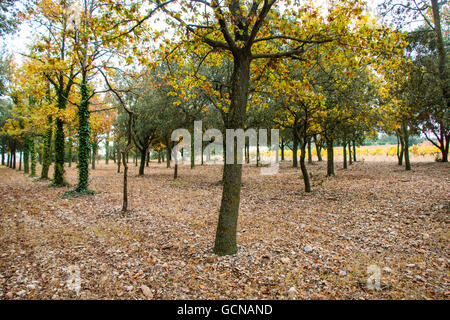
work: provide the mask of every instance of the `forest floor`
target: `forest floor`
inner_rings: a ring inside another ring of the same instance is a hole
[[[287,162],[282,164],[279,175],[261,177],[259,168],[244,166],[238,233],[239,252],[235,256],[217,257],[212,251],[221,197],[221,166],[180,167],[178,180],[173,180],[173,169],[167,169],[164,164],[151,163],[144,177],[137,177],[137,167],[130,163],[130,212],[125,216],[120,214],[122,194],[122,174],[118,174],[114,163],[97,165],[97,170],[91,171],[90,184],[96,195],[64,200],[61,195],[76,184],[77,172],[75,167],[67,168],[67,179],[71,187],[53,189],[48,182],[30,178],[20,172],[0,167],[0,299],[303,299],[450,299],[449,253],[450,165],[428,161],[413,162],[413,170],[407,173],[390,158],[386,161],[356,163],[343,171],[341,162],[336,164],[336,177],[325,178],[326,162],[309,165],[313,187],[311,195],[304,193],[300,171]],[[379,274],[381,278],[380,290],[371,289],[366,285],[367,278],[376,279]]]

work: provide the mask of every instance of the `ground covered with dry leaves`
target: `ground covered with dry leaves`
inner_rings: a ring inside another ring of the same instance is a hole
[[[72,187],[60,188],[49,187],[49,182],[30,179],[24,173],[0,167],[0,299],[324,299],[449,299],[449,225],[450,165],[429,161],[413,162],[413,171],[406,172],[392,161],[359,162],[344,171],[337,162],[337,177],[325,178],[326,162],[310,165],[314,192],[305,195],[299,169],[290,168],[290,163],[283,163],[279,175],[262,177],[256,167],[244,166],[238,238],[239,252],[235,256],[217,257],[212,251],[221,197],[221,166],[180,167],[178,180],[172,180],[173,171],[162,164],[152,163],[143,177],[137,177],[137,168],[130,164],[130,213],[125,216],[120,215],[122,175],[116,173],[115,164],[100,164],[91,174],[91,187],[97,194],[80,198],[62,199],[61,195],[75,186],[77,173],[75,168],[67,168],[67,179]],[[369,290],[365,281],[379,271],[381,276],[380,290]]]

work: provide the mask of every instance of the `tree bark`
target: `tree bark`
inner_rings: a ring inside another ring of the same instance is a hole
[[[138,176],[142,176],[144,175],[145,163],[146,163],[147,149],[143,149],[141,150],[140,151],[141,157],[140,161],[139,172]]]
[[[121,153],[119,149],[117,147],[117,173],[120,173],[121,168],[121,164],[122,160],[121,157]]]
[[[169,168],[170,168],[171,153],[171,149],[170,146],[167,146],[166,151],[166,167]]]
[[[300,139],[302,140],[300,144],[301,148],[300,160],[300,165],[304,182],[305,188],[305,192],[309,193],[310,191],[311,193],[311,188],[309,176],[305,162],[306,156],[306,147],[307,143],[306,143],[305,139]]]
[[[442,154],[442,162],[449,162],[448,159],[449,149],[450,135],[446,137],[445,142],[445,146],[443,150],[441,150]]]
[[[237,252],[236,234],[239,210],[241,186],[242,182],[242,165],[237,163],[237,152],[242,152],[242,150],[237,151],[236,140],[234,146],[234,164],[224,164],[223,184],[223,188],[221,204],[215,241],[214,252],[219,255],[229,255]],[[246,120],[246,111],[250,73],[250,50],[246,51],[240,51],[234,57],[234,65],[231,83],[231,89],[229,117],[225,128],[233,129],[244,128]]]
[[[108,165],[109,163],[110,152],[109,147],[109,131],[108,131],[106,136],[105,143],[105,164]]]
[[[349,163],[351,166],[353,162],[352,157],[351,143],[351,139],[348,143],[348,147],[349,159],[348,157],[349,161]]]
[[[49,170],[51,163],[51,144],[53,132],[52,128],[53,120],[52,116],[47,117],[47,126],[48,126],[45,132],[44,142],[43,155],[43,162],[41,172],[41,179],[49,179]]]
[[[311,138],[308,138],[307,146],[308,150],[308,163],[311,164],[313,163],[312,154]]]
[[[20,151],[19,154],[19,166],[18,170],[21,171],[22,169],[22,153],[24,152]]]
[[[318,161],[321,162],[323,161],[321,153],[321,145],[318,140],[316,135],[314,135],[314,142],[316,150]]]
[[[298,147],[299,141],[298,143],[298,138],[297,134],[294,133],[293,144],[293,167],[296,168],[298,167],[298,159],[297,155]]]
[[[333,176],[335,175],[334,166],[334,154],[333,139],[329,138],[326,139],[327,149],[327,176]]]
[[[177,179],[178,175],[178,165],[176,162],[174,165],[174,180]]]
[[[404,165],[403,164],[404,148],[404,140],[399,130],[398,135],[398,139],[400,146],[400,150],[399,152],[397,147],[398,164],[400,166]]]
[[[348,168],[347,157],[347,151],[346,153],[347,143],[345,139],[344,138],[343,145],[343,169],[347,169]]]
[[[95,170],[96,155],[97,151],[97,146],[96,142],[93,142],[92,145],[92,151],[91,156],[92,154],[91,165],[91,169]]]
[[[25,174],[29,174],[29,145],[30,143],[28,138],[25,138],[23,148],[24,157],[23,155],[24,168],[24,172]]]
[[[445,106],[444,110],[450,110],[450,97],[448,75],[447,57],[447,53],[445,48],[441,25],[441,21],[439,5],[439,0],[431,0],[433,16],[434,27],[434,31],[436,35],[436,40],[438,56],[438,67],[442,93],[443,93],[443,102]]]
[[[36,157],[35,146],[35,142],[32,138],[30,141],[30,164],[30,177],[35,177],[36,175]]]

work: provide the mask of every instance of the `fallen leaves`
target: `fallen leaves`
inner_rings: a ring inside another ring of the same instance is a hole
[[[91,174],[91,188],[99,192],[93,196],[63,200],[59,196],[69,188],[48,188],[48,182],[33,181],[21,173],[7,168],[0,168],[0,186],[3,191],[0,198],[0,299],[297,299],[335,298],[340,299],[448,299],[449,291],[448,270],[449,266],[448,205],[450,166],[440,163],[422,163],[414,165],[414,172],[401,171],[393,162],[354,163],[347,171],[338,170],[336,177],[324,179],[325,163],[315,164],[309,168],[322,185],[313,177],[313,194],[303,194],[300,171],[283,162],[279,175],[262,177],[257,168],[244,166],[238,235],[239,253],[233,256],[217,257],[212,252],[222,188],[217,182],[221,176],[221,166],[199,166],[192,170],[184,167],[179,168],[179,182],[171,184],[173,171],[163,165],[151,164],[145,177],[135,177],[135,167],[131,165],[129,202],[133,213],[126,216],[120,215],[121,176],[113,165],[100,164]],[[368,265],[376,265],[380,267],[382,290],[367,290],[366,285]],[[79,296],[67,286],[67,266],[78,266],[80,271]],[[76,170],[68,167],[68,179],[73,185],[76,181]]]

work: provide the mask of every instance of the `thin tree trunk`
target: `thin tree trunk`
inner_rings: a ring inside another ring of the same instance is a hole
[[[145,165],[147,153],[147,151],[148,150],[144,149],[140,151],[141,155],[139,170],[139,176],[143,176],[144,174]]]
[[[70,167],[72,166],[73,150],[73,139],[71,133],[68,140],[68,167]]]
[[[49,170],[51,163],[51,144],[53,132],[52,129],[53,119],[50,115],[47,119],[47,128],[45,132],[44,142],[43,153],[43,162],[41,172],[41,179],[49,179]]]
[[[300,161],[300,165],[304,182],[305,188],[305,192],[311,192],[311,188],[309,176],[305,162],[306,156],[306,148],[307,142],[306,144],[305,139],[302,139],[301,144],[300,142],[301,147]]]
[[[320,143],[319,143],[316,135],[314,135],[314,142],[316,150],[318,161],[321,162],[323,161],[321,153],[321,147]]]
[[[327,176],[333,176],[335,175],[334,166],[334,152],[333,141],[331,138],[327,138],[326,142],[327,146]]]
[[[403,126],[404,142],[404,148],[405,166],[405,170],[409,171],[410,169],[411,171],[411,166],[409,154],[409,136],[408,129],[406,125]]]
[[[311,138],[309,137],[307,142],[308,154],[308,163],[311,164],[313,163],[312,155]]]
[[[191,138],[190,155],[190,167],[192,170],[195,166],[195,157],[194,134],[194,129],[192,129],[191,132]]]
[[[121,157],[121,153],[119,149],[117,149],[117,158],[118,156],[117,161],[117,173],[120,173],[121,168],[121,164],[122,160]]]
[[[35,146],[35,142],[32,138],[30,141],[30,163],[31,161],[30,168],[30,177],[35,177],[36,175],[36,157]]]
[[[91,155],[92,155],[91,163],[91,167],[94,171],[95,170],[96,150],[97,147],[95,142],[93,142],[92,145],[92,151]]]
[[[24,152],[20,151],[19,154],[19,169],[17,170],[21,171],[22,169],[22,153]]]
[[[257,151],[256,156],[256,167],[259,167],[260,163],[260,154],[259,139],[259,135],[257,138],[257,148],[256,153]]]
[[[297,154],[298,148],[298,144],[299,144],[297,135],[294,132],[293,145],[293,167],[296,168],[298,167],[298,158]]]
[[[401,166],[403,165],[404,150],[404,140],[401,134],[399,132],[400,148],[400,152],[398,158],[398,165]]]
[[[353,162],[357,162],[356,153],[356,142],[357,141],[353,140]]]
[[[170,157],[171,153],[171,150],[169,146],[167,146],[166,151],[166,167],[169,168],[170,168],[170,164],[171,156]]]
[[[349,159],[349,164],[352,165],[353,161],[352,156],[351,143],[351,139],[348,143],[348,147]]]
[[[106,136],[105,143],[105,164],[108,165],[109,163],[110,152],[109,147],[109,131],[108,131]]]
[[[23,155],[24,167],[24,172],[25,174],[29,174],[30,169],[29,164],[29,151],[30,143],[28,138],[25,138],[23,147],[24,157]]]
[[[343,147],[343,169],[347,169],[348,168],[347,157],[347,151],[346,153],[347,143],[345,139],[344,138]]]

